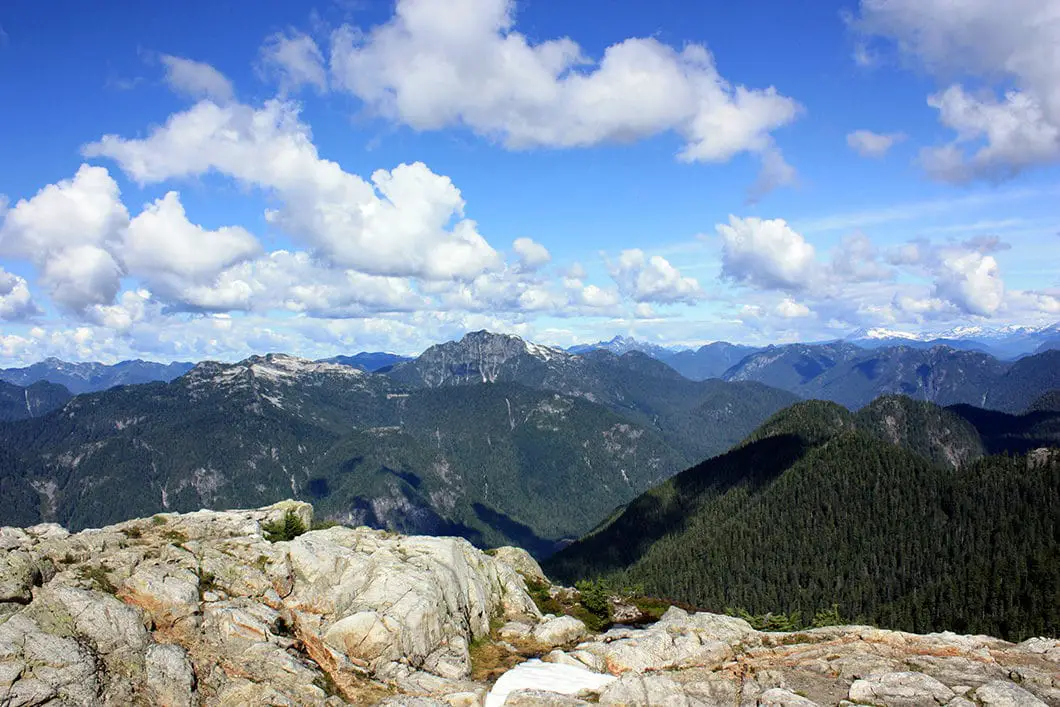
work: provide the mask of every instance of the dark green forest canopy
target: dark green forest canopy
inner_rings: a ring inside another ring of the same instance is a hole
[[[946,455],[930,454],[940,429],[952,431],[951,444],[973,450],[968,425],[954,424],[953,414],[898,400],[880,401],[877,413],[859,421],[837,406],[817,402],[795,405],[767,422],[745,445],[690,469],[642,495],[591,534],[547,561],[546,570],[563,582],[594,576],[716,611],[737,607],[756,613],[799,612],[806,617],[835,604],[847,619],[914,631],[951,630],[1019,638],[1060,634],[1060,452],[1043,450],[1026,455],[970,456],[956,467]],[[915,434],[896,440],[877,437],[881,420],[893,418],[898,404]]]

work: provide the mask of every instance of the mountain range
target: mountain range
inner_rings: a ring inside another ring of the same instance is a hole
[[[1010,412],[1021,412],[1043,391],[1060,387],[1060,351],[1051,348],[1013,360],[1002,360],[972,344],[972,340],[953,340],[962,346],[943,345],[933,340],[918,341],[907,338],[887,339],[876,330],[877,338],[825,343],[797,343],[756,348],[716,342],[692,351],[670,352],[629,339],[614,339],[586,351],[609,350],[615,345],[627,351],[649,353],[692,381],[717,378],[731,382],[752,381],[785,390],[802,398],[831,400],[856,410],[882,395],[901,394],[946,405],[963,403]],[[1007,336],[1025,338],[1055,330],[1015,330]]]
[[[432,347],[413,359],[378,352],[315,362],[279,354],[230,363],[202,362],[174,380],[165,380],[191,364],[65,364],[54,360],[4,373],[23,381],[36,376],[65,380],[76,390],[116,383],[118,387],[71,396],[60,384],[40,379],[25,388],[5,383],[0,393],[0,440],[4,498],[20,498],[26,523],[55,518],[78,528],[160,510],[268,503],[288,494],[311,499],[330,517],[415,532],[452,532],[485,544],[517,541],[547,555],[555,541],[582,535],[612,509],[683,469],[736,446],[772,413],[805,398],[832,400],[856,411],[881,396],[896,393],[951,406],[969,422],[1003,430],[983,443],[987,449],[1015,448],[1017,439],[1034,440],[1051,422],[1030,431],[1005,424],[988,410],[1020,413],[1045,391],[1060,389],[1060,351],[1048,351],[1007,363],[978,351],[903,346],[867,349],[848,343],[784,345],[755,350],[718,342],[659,361],[621,338],[578,353],[532,343],[517,337],[480,331]],[[719,376],[697,381],[680,374],[672,365],[713,366],[712,372],[738,359]],[[131,384],[154,375],[164,380]]]
[[[67,362],[54,358],[47,358],[42,361],[23,368],[0,369],[0,380],[20,386],[27,386],[42,380],[63,386],[72,394],[94,392],[120,385],[130,385],[161,381],[170,381],[186,373],[193,368],[194,364],[185,362],[175,362],[166,364],[140,360],[130,360],[111,365],[94,362]]]
[[[481,330],[435,346],[410,359],[377,353],[315,361],[277,353],[235,363],[201,362],[179,377],[76,394],[43,379],[24,387],[0,381],[0,524],[27,525],[54,520],[77,530],[166,511],[263,506],[288,497],[311,501],[324,519],[409,533],[462,536],[483,547],[514,543],[547,560],[548,571],[565,582],[592,577],[707,609],[808,616],[836,610],[853,620],[919,631],[950,629],[1023,637],[1060,629],[1054,589],[1060,585],[1060,351],[1051,350],[1006,362],[980,351],[909,345],[867,348],[844,342],[777,346],[749,351],[721,343],[704,346],[684,361],[727,368],[718,376],[695,381],[623,340],[576,353]],[[67,374],[83,384],[102,385],[105,377]],[[35,371],[67,369],[52,360]],[[163,367],[138,368],[163,376]]]
[[[861,349],[879,349],[899,347],[915,349],[947,348],[965,351],[979,351],[1005,361],[1060,348],[1060,322],[1046,327],[1005,327],[998,329],[979,327],[962,327],[942,332],[914,334],[880,328],[861,329],[836,342],[804,343],[791,345],[806,347],[852,344]],[[139,360],[124,361],[111,365],[94,362],[67,362],[52,357],[23,368],[0,369],[0,380],[23,386],[42,380],[62,385],[74,394],[97,391],[120,385],[172,380],[190,370],[195,364],[187,362],[161,363]],[[700,380],[722,377],[746,357],[777,346],[751,346],[718,341],[694,349],[677,346],[668,346],[619,335],[607,341],[571,346],[564,351],[575,355],[604,350],[620,355],[632,352],[640,352],[665,363],[689,379]],[[319,361],[345,365],[369,372],[386,372],[395,365],[416,358],[385,352],[360,352],[350,355],[336,355]]]
[[[1012,360],[1031,354],[1060,348],[1060,322],[1044,327],[1013,326],[993,329],[979,326],[965,326],[943,331],[912,333],[876,327],[859,329],[836,341],[804,342],[805,345],[847,343],[866,349],[886,348],[897,346],[928,349],[940,346],[961,350],[980,351],[1003,360]],[[667,363],[687,377],[694,379],[718,377],[744,357],[767,347],[734,344],[720,340],[695,349],[678,346],[667,346],[619,335],[607,341],[572,346],[566,350],[575,353],[603,349],[618,353],[639,351]]]
[[[1022,411],[1045,391],[1060,387],[1060,350],[1050,350],[1011,362],[1002,361],[986,353],[935,346],[926,349],[907,346],[867,349],[841,342],[828,344],[798,344],[770,347],[749,355],[722,375],[726,381],[754,381],[786,390],[804,398],[831,400],[854,409],[864,406],[880,395],[901,394],[946,405],[964,403],[1013,413]]]
[[[251,358],[236,364],[205,362],[178,379],[79,395],[49,414],[0,427],[0,523],[29,524],[50,518],[80,528],[160,511],[264,504],[292,496],[310,499],[330,518],[415,532],[462,535],[486,546],[513,541],[546,555],[554,541],[584,534],[615,506],[704,457],[720,453],[745,436],[771,414],[797,400],[793,395],[755,383],[694,382],[643,354],[599,352],[576,356],[507,336],[479,332],[430,350],[416,360],[397,364],[386,374],[368,373],[349,366],[278,355]]]
[[[943,331],[914,334],[880,328],[863,329],[855,331],[843,340],[868,348],[873,348],[902,345],[920,348],[930,348],[941,345],[964,350],[978,350],[1004,360],[1011,360],[1033,353],[1038,353],[1060,347],[1060,322],[1044,327],[1015,326],[996,328],[965,326]]]

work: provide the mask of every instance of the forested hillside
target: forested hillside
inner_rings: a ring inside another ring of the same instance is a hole
[[[1021,412],[1034,402],[1043,392],[1060,388],[1060,349],[1049,349],[1035,355],[1025,357],[1013,363],[1001,379],[990,388],[986,398],[986,407],[1011,412]]]
[[[40,381],[24,387],[0,381],[0,421],[10,421],[42,416],[66,403],[71,397],[70,392],[61,385]]]
[[[931,449],[956,448],[936,445],[939,428],[951,430],[951,442],[974,451],[970,428],[945,411],[910,421],[907,431],[928,430],[887,440],[890,428],[878,424],[893,415],[894,401],[884,401],[868,423],[825,403],[800,404],[774,418],[741,447],[689,469],[639,497],[588,536],[549,559],[546,570],[565,582],[597,575],[619,585],[638,585],[649,593],[711,609],[740,608],[754,613],[797,612],[807,617],[836,605],[844,618],[915,631],[947,630],[990,633],[1013,638],[1060,633],[1060,464],[1060,452],[1040,450],[1029,455],[969,456],[957,466]],[[906,405],[902,410],[924,415],[930,410]]]

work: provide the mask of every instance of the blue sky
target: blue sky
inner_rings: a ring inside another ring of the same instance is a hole
[[[233,359],[274,349],[312,357],[376,348],[410,353],[473,329],[488,328],[560,345],[627,334],[662,343],[769,342],[829,339],[863,327],[916,332],[967,326],[1044,325],[1060,320],[1060,169],[1060,69],[1050,48],[1060,45],[1060,1],[900,0],[729,3],[479,0],[324,3],[44,4],[13,0],[0,10],[0,332],[0,362],[17,365],[51,355],[72,359]]]

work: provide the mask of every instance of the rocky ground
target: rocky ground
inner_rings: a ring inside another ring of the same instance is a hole
[[[984,636],[915,635],[853,625],[792,633],[760,633],[738,618],[671,609],[648,629],[616,629],[592,636],[575,617],[542,615],[527,591],[526,578],[541,582],[540,568],[524,551],[506,548],[487,556],[462,539],[401,536],[371,529],[338,527],[308,532],[288,541],[270,542],[265,529],[293,514],[307,528],[313,520],[309,504],[286,502],[258,510],[161,515],[71,535],[56,525],[0,529],[0,706],[47,705],[495,705],[837,705],[1060,705],[1060,641],[1036,638],[1017,645]]]

